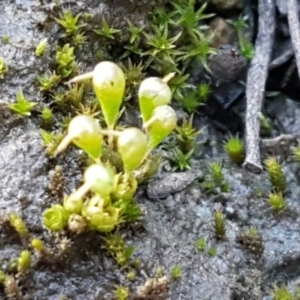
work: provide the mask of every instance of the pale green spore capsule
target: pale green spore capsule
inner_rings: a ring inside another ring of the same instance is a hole
[[[100,195],[100,196],[104,198],[108,196],[113,190],[115,185],[114,178],[115,175],[112,169],[108,168],[101,164],[94,164],[87,168],[84,174],[84,185],[82,186],[86,191],[85,193],[89,190]]]
[[[118,138],[117,146],[123,162],[124,168],[125,173],[129,173],[133,171],[140,166],[147,151],[147,137],[140,129],[136,128],[128,128],[121,132]]]
[[[167,105],[162,105],[164,106],[159,106],[153,110],[152,118],[145,124],[148,127],[148,133],[149,137],[148,147],[152,150],[156,148],[175,128],[177,124],[177,118],[176,113],[173,108]]]
[[[113,129],[118,118],[120,109],[125,91],[125,76],[121,68],[116,65],[114,62],[104,61],[96,65],[93,72],[93,77],[92,79],[94,91],[100,104],[104,117],[106,124],[109,129]]]
[[[159,78],[155,77],[151,77],[142,81],[141,85],[140,85],[138,93],[140,110],[142,115],[142,118],[144,123],[150,119],[152,115],[154,109],[159,106],[169,104],[171,100],[172,94],[171,90],[165,81]]]
[[[99,159],[102,153],[103,137],[100,132],[101,128],[97,120],[95,120],[92,116],[88,115],[78,115],[73,118],[69,123],[67,136],[65,137],[56,150],[55,155],[56,155],[65,150],[72,141],[77,147],[78,147],[87,153],[91,157],[94,159]]]

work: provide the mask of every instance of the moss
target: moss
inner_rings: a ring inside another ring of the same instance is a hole
[[[260,233],[256,228],[252,227],[246,229],[238,236],[237,241],[242,244],[247,251],[252,254],[260,258],[263,253],[264,249],[264,247],[262,237]]]
[[[214,228],[216,237],[220,239],[225,237],[226,229],[225,217],[223,213],[220,211],[216,211],[214,214]]]

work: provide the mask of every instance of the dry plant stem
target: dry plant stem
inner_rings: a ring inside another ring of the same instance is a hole
[[[294,52],[296,60],[296,64],[298,69],[298,73],[300,77],[300,25],[298,13],[298,1],[294,0],[287,0],[287,11],[289,28],[291,38]]]
[[[162,80],[164,83],[168,83],[171,79],[175,77],[176,73],[174,72],[172,73],[170,73],[163,78]]]
[[[267,139],[263,139],[261,140],[261,144],[262,148],[270,149],[278,147],[283,144],[291,144],[297,142],[297,136],[296,136],[292,134],[282,134],[274,138]]]
[[[79,75],[73,78],[69,81],[64,84],[68,85],[74,83],[83,81],[89,79],[93,78],[94,72],[93,70],[92,72],[84,73],[86,74]]]
[[[259,0],[259,23],[258,34],[255,45],[255,53],[250,66],[247,77],[246,96],[247,101],[246,116],[245,141],[246,139],[246,158],[243,167],[254,173],[260,173],[263,169],[260,156],[260,125],[259,116],[261,109],[265,91],[265,85],[268,73],[268,68],[274,39],[275,23],[275,0]]]

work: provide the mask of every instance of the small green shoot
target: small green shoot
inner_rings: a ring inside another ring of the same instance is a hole
[[[72,41],[75,46],[81,46],[86,42],[87,38],[84,34],[85,33],[79,32],[75,33],[72,37]]]
[[[48,107],[44,107],[41,113],[42,115],[42,120],[47,124],[52,124],[54,120],[54,116],[52,110]]]
[[[195,8],[196,2],[195,0],[189,0],[187,1],[181,1],[184,3],[180,3],[173,2],[172,4],[175,8],[173,15],[174,19],[171,19],[169,22],[177,27],[182,26],[190,36],[193,39],[199,36],[200,31],[198,27],[199,26],[199,22],[205,19],[211,18],[215,16],[215,14],[203,14],[207,6],[207,3],[204,3],[196,12]]]
[[[206,238],[204,237],[202,237],[198,239],[196,243],[196,246],[199,251],[205,251],[207,249],[207,245]]]
[[[175,169],[177,169],[180,171],[182,171],[190,169],[191,167],[189,163],[189,161],[193,154],[194,150],[195,149],[191,149],[188,153],[183,153],[179,148],[175,148],[175,150],[173,154],[170,158],[173,163],[174,163],[175,167]]]
[[[124,266],[128,265],[129,262],[133,255],[136,248],[135,246],[128,246],[125,241],[120,235],[116,234],[108,234],[104,239],[104,248],[113,256],[116,261],[120,266]]]
[[[117,300],[125,300],[129,299],[130,293],[129,288],[124,286],[119,286],[114,292],[116,299]]]
[[[25,223],[24,222],[21,217],[20,217],[14,213],[10,213],[8,216],[9,223],[21,237],[24,237],[28,236],[29,232],[27,227]]]
[[[43,254],[45,250],[45,248],[44,244],[42,240],[37,238],[35,238],[31,240],[31,247],[35,250],[40,254]]]
[[[110,39],[114,39],[115,37],[113,36],[121,30],[113,28],[109,26],[109,25],[103,17],[102,22],[102,28],[100,29],[94,29],[94,32],[99,35],[103,36]]]
[[[211,73],[211,71],[208,65],[207,60],[207,59],[209,55],[213,55],[217,53],[215,49],[211,46],[210,47],[213,36],[205,36],[201,34],[203,36],[202,37],[195,40],[194,44],[191,45],[186,47],[186,50],[184,55],[180,58],[184,61],[192,59],[196,57],[200,60],[201,63],[205,70],[209,73]]]
[[[16,113],[22,116],[29,116],[31,115],[31,111],[37,104],[38,103],[31,102],[25,98],[22,91],[19,91],[16,96],[17,100],[17,102],[12,104],[9,104],[9,108],[15,112]]]
[[[127,20],[129,27],[128,25],[128,30],[130,33],[130,37],[129,44],[134,44],[138,39],[140,35],[143,31],[145,27],[146,26],[136,27],[128,20]]]
[[[41,129],[40,132],[43,142],[43,143],[46,148],[48,155],[52,156],[54,153],[57,147],[63,138],[63,134],[61,133],[49,132],[45,130]]]
[[[234,22],[228,22],[231,23],[233,25],[236,30],[238,37],[239,45],[241,50],[240,50],[242,55],[244,56],[248,59],[252,59],[254,55],[254,45],[249,41],[247,39],[245,35],[244,29],[247,28],[247,24],[245,20],[246,19],[241,16],[239,16],[239,18]]]
[[[157,58],[171,63],[175,65],[175,57],[182,53],[178,50],[175,49],[177,48],[176,44],[181,35],[181,31],[173,37],[169,37],[169,31],[167,25],[162,31],[157,27],[153,26],[153,34],[144,33],[147,43],[151,48],[147,51],[142,54],[149,56],[149,60],[146,65],[148,65]]]
[[[223,192],[229,192],[230,190],[230,184],[225,181],[223,172],[223,168],[221,163],[213,162],[210,167],[211,175],[211,179],[209,180],[210,179],[205,180],[203,185],[204,189],[207,193],[214,193],[216,192],[216,188],[218,188]]]
[[[260,232],[254,227],[249,227],[251,228],[247,228],[238,236],[237,241],[241,243],[244,248],[250,253],[258,257],[262,255],[264,250],[264,246],[262,236]]]
[[[23,272],[28,271],[31,266],[31,256],[29,251],[27,250],[23,250],[25,251],[22,251],[18,259],[18,264],[17,269],[18,267],[18,272]]]
[[[190,115],[192,116],[188,119],[190,120],[184,119],[181,126],[177,126],[175,130],[177,143],[180,149],[183,153],[189,153],[190,151],[194,149],[196,140],[201,133],[203,131],[199,130],[196,130],[193,126],[193,115]]]
[[[181,104],[186,111],[190,113],[197,111],[197,109],[201,106],[205,104],[205,103],[208,99],[211,92],[210,86],[206,83],[202,83],[197,87],[199,88],[192,87],[194,88],[190,91],[186,91],[184,96],[181,101],[180,99]]]
[[[121,65],[121,67],[125,75],[126,82],[129,86],[130,90],[131,89],[135,87],[142,82],[143,76],[144,76],[143,72],[144,68],[143,63],[141,60],[139,64],[134,64],[129,58],[128,61],[126,65],[124,64]]]
[[[281,192],[277,192],[279,193],[270,193],[268,200],[268,202],[272,210],[277,213],[282,211],[285,210],[286,206],[286,204],[283,196]]]
[[[217,238],[223,238],[225,236],[226,228],[225,218],[224,214],[220,211],[216,211],[214,214],[214,224],[215,234]]]
[[[3,57],[0,57],[0,79],[3,79],[4,78],[4,74],[8,72],[8,67],[5,63]]]
[[[77,108],[78,108],[81,103],[82,102],[85,90],[85,88],[84,84],[73,84],[65,94],[65,100],[70,104]]]
[[[264,161],[267,172],[268,172],[269,178],[274,189],[281,192],[284,192],[286,188],[286,179],[281,166],[280,164],[275,157],[269,157]]]
[[[224,144],[224,148],[228,155],[231,161],[232,162],[236,164],[240,164],[243,162],[244,158],[244,145],[242,141],[237,137],[230,136]]]
[[[171,275],[174,280],[176,280],[180,278],[181,278],[182,274],[182,270],[180,266],[178,265],[177,265],[173,267],[171,271]]]
[[[58,69],[57,70],[58,74],[65,78],[73,74],[73,73],[77,71],[77,65],[75,61],[74,51],[74,47],[71,47],[70,44],[66,44],[62,47],[58,47],[56,54],[56,61],[58,65]]]
[[[79,14],[75,16],[73,15],[72,11],[63,11],[61,15],[60,14],[60,19],[56,18],[55,19],[65,30],[66,35],[71,35],[75,33],[81,28],[85,26],[85,24],[78,24],[81,14]]]
[[[217,255],[217,251],[216,248],[212,247],[210,247],[207,251],[207,252],[211,257],[215,257]]]
[[[272,300],[295,300],[294,295],[290,292],[286,286],[281,286],[283,287],[275,287],[274,291],[272,293]]]
[[[53,88],[58,84],[61,77],[57,75],[55,71],[52,73],[50,73],[48,72],[43,75],[39,77],[38,78],[39,83],[40,85],[40,89],[42,92],[46,92],[51,90]]]
[[[38,57],[42,56],[45,52],[48,46],[48,43],[46,38],[42,40],[36,47],[35,51],[35,55]]]
[[[198,108],[201,104],[200,100],[196,91],[189,91],[191,92],[187,92],[185,96],[182,100],[181,104],[184,109],[189,113],[193,113],[196,112]]]
[[[180,74],[178,74],[170,80],[170,86],[174,100],[178,101],[180,103],[184,103],[185,99],[186,90],[193,87],[193,85],[189,84],[187,81],[190,75],[188,74],[178,73]]]
[[[130,281],[134,281],[136,277],[136,271],[132,269],[128,271],[127,275],[127,279]]]
[[[9,40],[9,36],[5,35],[2,37],[2,43],[4,44],[8,44],[10,39]]]
[[[204,103],[208,100],[209,96],[211,93],[211,89],[209,84],[207,83],[201,83],[198,87],[197,92],[198,98],[199,96],[200,103]]]
[[[223,182],[224,182],[223,167],[221,163],[212,163],[211,166],[211,172],[213,181],[215,184],[215,185],[219,187],[222,186]]]
[[[217,253],[215,248],[213,247],[209,247],[208,245],[205,237],[202,237],[198,239],[196,243],[196,247],[199,251],[204,252],[206,252],[209,256],[213,257],[216,256]]]
[[[272,124],[270,119],[261,113],[260,112],[259,116],[261,131],[263,135],[271,136],[272,130]]]

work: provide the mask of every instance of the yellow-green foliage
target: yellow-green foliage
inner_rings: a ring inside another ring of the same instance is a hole
[[[228,155],[230,159],[233,163],[240,164],[243,162],[244,158],[244,145],[242,141],[237,137],[229,137],[225,143],[224,146],[224,148]]]
[[[22,91],[19,91],[16,96],[18,102],[11,104],[8,105],[10,109],[14,111],[16,113],[22,116],[30,116],[31,114],[31,110],[35,107],[37,103],[31,102],[27,99],[24,96]]]
[[[274,291],[272,293],[272,299],[275,300],[296,300],[299,298],[295,298],[293,294],[288,290],[286,286],[282,286],[284,287],[275,287]]]
[[[272,193],[269,195],[268,202],[271,207],[272,210],[276,212],[278,212],[282,211],[286,208],[286,204],[283,196],[281,192],[277,192],[279,193]]]
[[[47,39],[43,39],[36,47],[35,51],[35,55],[38,57],[43,55],[45,51],[48,46],[48,44]]]
[[[145,132],[138,128],[131,127],[127,128],[116,127],[125,93],[125,75],[120,67],[112,62],[105,61],[98,64],[93,71],[73,78],[69,83],[78,83],[84,80],[91,79],[95,93],[102,111],[106,128],[104,129],[94,114],[80,114],[71,119],[68,125],[67,134],[58,146],[54,153],[54,157],[63,152],[72,143],[89,155],[91,165],[84,172],[83,184],[70,195],[64,198],[63,205],[55,204],[44,212],[43,216],[45,226],[53,231],[60,231],[67,228],[71,231],[78,234],[89,229],[104,233],[111,231],[124,222],[133,222],[138,220],[141,212],[134,198],[141,175],[149,172],[149,167],[145,168],[151,159],[150,153],[156,147],[175,129],[177,121],[176,113],[170,105],[171,95],[167,82],[174,74],[170,74],[163,79],[155,78],[145,79],[140,86],[139,91],[140,106],[144,117],[144,124]],[[77,107],[82,100],[83,92],[73,94],[80,94],[79,100],[72,104]],[[120,263],[126,255],[122,256],[122,252],[118,252],[117,259]],[[68,61],[68,53],[59,59]],[[66,53],[71,49],[67,44]],[[114,163],[121,160],[121,164]]]
[[[225,236],[226,228],[225,218],[224,214],[220,211],[216,211],[214,214],[214,223],[215,233],[218,238],[221,238]]]
[[[28,236],[29,232],[26,225],[25,224],[21,218],[17,215],[13,213],[10,213],[8,217],[9,217],[9,222],[10,224],[16,231],[21,237],[25,237]]]
[[[4,74],[8,72],[8,67],[5,63],[3,57],[0,57],[0,78],[1,80],[4,76]]]
[[[43,241],[39,239],[35,238],[33,240],[32,238],[31,244],[32,248],[36,250],[37,252],[42,253],[43,253],[45,249]]]
[[[171,275],[174,280],[176,280],[180,278],[181,278],[182,274],[182,270],[180,266],[178,265],[176,266],[174,266],[171,271]]]
[[[124,286],[119,286],[115,291],[114,293],[117,300],[125,300],[129,299],[130,293],[129,288],[128,288]]]
[[[29,251],[27,250],[23,250],[25,251],[22,251],[18,259],[18,271],[21,272],[27,271],[30,268],[31,264],[31,256]]]
[[[279,191],[284,192],[286,188],[286,179],[281,166],[278,162],[275,157],[270,157],[265,160],[265,164],[267,171],[269,175],[269,178],[274,188],[275,189]]]

